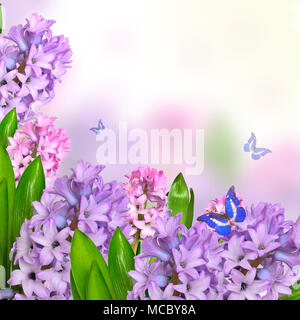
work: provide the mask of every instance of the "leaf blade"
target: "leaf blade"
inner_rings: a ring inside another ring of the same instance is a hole
[[[187,211],[183,216],[181,220],[182,225],[183,223],[189,230],[191,227],[193,222],[194,212],[194,192],[192,188],[190,188],[190,200],[188,206]]]
[[[133,285],[131,278],[128,274],[129,270],[134,270],[134,253],[131,246],[118,226],[114,233],[110,243],[108,257],[108,267],[111,275],[114,280],[115,289],[120,300],[126,300],[127,298],[128,291],[132,291]]]
[[[13,229],[11,237],[11,241],[14,242],[17,236],[19,236],[21,227],[25,219],[31,219],[33,212],[33,208],[32,201],[40,201],[42,195],[45,188],[45,179],[43,167],[40,156],[38,156],[35,160],[31,162],[24,172],[18,184],[16,192],[16,197],[15,210],[13,222]]]
[[[71,267],[74,279],[74,282],[78,290],[81,299],[85,299],[86,293],[86,277],[90,269],[93,260],[96,261],[105,281],[113,299],[115,300],[117,297],[109,271],[105,261],[102,255],[91,239],[84,233],[77,229],[74,233],[71,244]]]
[[[5,148],[0,144],[0,181],[6,178],[7,188],[8,211],[8,215],[7,244],[7,253],[6,264],[7,268],[6,273],[6,279],[8,280],[10,276],[10,262],[8,254],[12,246],[11,237],[12,228],[13,222],[15,199],[16,190],[15,185],[15,178],[13,169],[11,161],[9,156]]]
[[[7,113],[3,119],[0,124],[0,143],[5,147],[3,148],[7,148],[8,144],[8,137],[13,137],[14,134],[17,129],[18,122],[17,119],[16,107],[9,112]]]
[[[8,198],[7,185],[7,181],[4,177],[3,179],[0,183],[0,265],[4,266],[5,270],[8,270],[9,266],[8,265],[8,228]]]
[[[81,300],[80,296],[78,292],[78,290],[74,281],[74,276],[73,278],[72,270],[70,270],[70,282],[72,295],[74,300]]]
[[[172,211],[171,217],[181,212],[185,215],[187,212],[188,207],[189,203],[189,191],[183,176],[182,173],[179,173],[172,183],[168,196],[168,206]]]
[[[112,297],[102,274],[100,270],[96,261],[94,260],[91,265],[87,278],[86,285],[86,300],[112,300]]]

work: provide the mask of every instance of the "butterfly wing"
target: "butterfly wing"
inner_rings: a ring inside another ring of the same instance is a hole
[[[90,128],[89,130],[95,133],[96,134],[100,133],[99,132],[98,128]]]
[[[255,150],[256,146],[256,137],[254,133],[251,133],[251,136],[247,143],[244,146],[244,150],[245,152],[249,152]]]
[[[209,213],[198,217],[198,221],[207,223],[207,225],[215,230],[219,235],[225,236],[230,234],[231,230],[229,222],[222,214]]]
[[[244,208],[240,206],[240,201],[237,197],[235,193],[234,186],[232,186],[228,191],[225,200],[225,211],[229,218],[237,222],[242,222],[244,221],[246,216],[246,212]]]
[[[101,118],[98,123],[98,129],[101,130],[105,129],[105,126],[103,124]]]
[[[264,148],[256,148],[251,155],[252,159],[255,160],[259,160],[260,158],[268,153],[271,153],[271,150]]]

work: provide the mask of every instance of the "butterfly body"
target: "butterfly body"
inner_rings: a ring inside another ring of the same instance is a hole
[[[272,151],[266,148],[256,148],[256,137],[254,133],[251,133],[251,136],[247,143],[246,144],[245,143],[243,148],[245,152],[250,152],[251,154],[251,158],[254,160],[259,160],[260,158],[268,153],[271,153]]]
[[[234,186],[232,186],[227,193],[225,200],[225,213],[208,213],[198,217],[198,221],[207,223],[208,226],[214,229],[219,235],[226,236],[230,234],[231,230],[231,221],[238,222],[243,222],[246,217],[246,213],[245,208],[240,206],[240,201],[237,197],[234,190]]]
[[[98,127],[90,128],[89,130],[93,132],[97,135],[102,131],[100,130],[104,130],[105,128],[105,126],[103,124],[101,118],[98,122]]]

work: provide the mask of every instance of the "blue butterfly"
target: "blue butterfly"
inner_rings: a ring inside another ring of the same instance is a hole
[[[96,128],[92,128],[88,129],[97,134],[98,135],[100,132],[100,130],[104,130],[105,128],[105,127],[102,122],[101,119],[98,121],[98,128],[94,127]]]
[[[256,137],[254,133],[251,133],[251,136],[247,143],[243,146],[245,147],[243,148],[245,152],[251,152],[251,156],[253,160],[259,160],[260,158],[268,153],[271,153],[271,150],[264,148],[256,148]]]
[[[231,226],[230,224],[231,220],[238,222],[243,222],[246,217],[246,212],[244,208],[240,206],[240,201],[237,197],[234,190],[234,186],[232,186],[227,193],[225,200],[225,214],[210,213],[203,215],[197,218],[198,221],[207,223],[208,226],[214,229],[219,235],[226,236],[230,234],[231,230]]]

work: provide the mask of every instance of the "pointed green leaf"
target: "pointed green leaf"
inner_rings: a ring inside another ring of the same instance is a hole
[[[0,144],[0,181],[6,179],[7,188],[8,210],[8,223],[7,248],[6,261],[5,265],[7,266],[6,273],[6,279],[9,279],[10,275],[10,263],[8,255],[12,246],[11,237],[12,228],[14,211],[15,199],[15,192],[16,194],[15,185],[15,178],[13,169],[10,158],[5,148]]]
[[[105,261],[102,255],[91,239],[81,231],[77,229],[74,233],[71,244],[71,267],[73,275],[74,282],[77,288],[79,296],[82,300],[86,299],[86,278],[91,266],[93,260],[96,261],[109,290],[113,300],[117,300],[117,297],[109,271]]]
[[[0,183],[0,265],[4,266],[5,270],[9,269],[8,268],[8,264],[7,266],[8,260],[7,261],[8,251],[8,201],[7,184],[7,180],[4,178]]]
[[[189,195],[188,188],[185,181],[183,176],[182,173],[179,173],[173,182],[170,189],[168,197],[168,206],[172,211],[172,216],[176,215],[176,214],[181,212],[186,215],[188,209],[189,201]]]
[[[192,188],[190,188],[190,193],[191,195],[189,203],[187,210],[186,214],[185,212],[181,220],[181,223],[185,225],[189,230],[191,226],[192,226],[194,214],[194,193]]]
[[[124,235],[118,226],[114,233],[110,243],[108,257],[108,266],[111,276],[114,281],[114,285],[119,299],[122,300],[126,300],[128,291],[132,290],[133,286],[131,278],[128,274],[129,271],[134,270],[134,253],[128,241]]]
[[[72,272],[72,270],[70,270],[70,282],[71,288],[73,299],[74,300],[81,300],[76,286],[74,280]]]
[[[33,215],[33,208],[32,201],[40,201],[43,191],[45,188],[45,179],[44,172],[40,156],[38,156],[35,160],[31,162],[22,175],[17,187],[16,193],[16,197],[15,212],[13,222],[12,241],[13,243],[20,234],[20,229],[25,219],[30,219]]]
[[[90,268],[87,278],[86,285],[86,300],[112,300],[112,297],[105,281],[96,261],[93,261]]]
[[[18,122],[17,119],[16,109],[14,108],[8,113],[6,115],[3,119],[0,124],[0,143],[5,147],[3,148],[7,148],[8,144],[8,137],[13,137],[14,134],[17,129]]]

